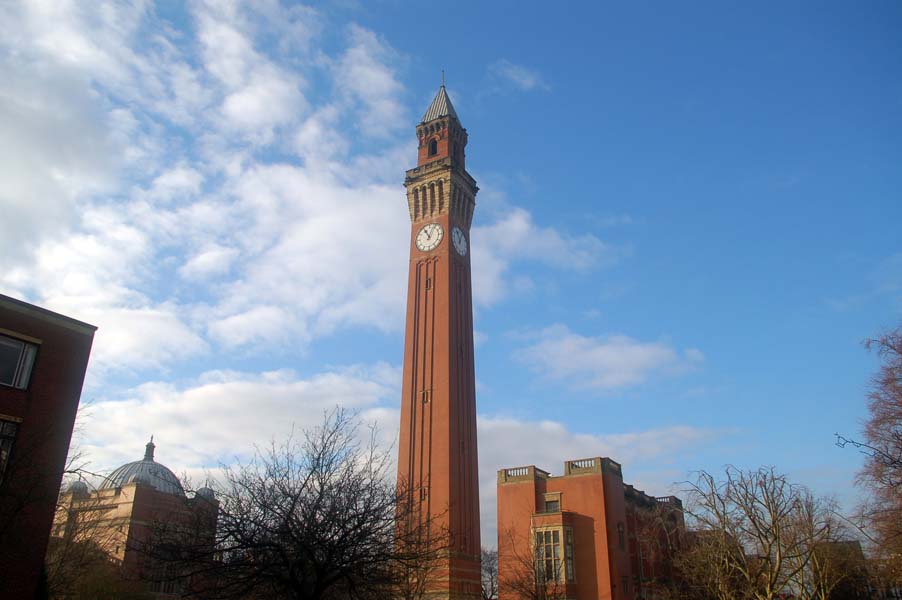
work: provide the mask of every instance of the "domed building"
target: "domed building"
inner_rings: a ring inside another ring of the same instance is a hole
[[[152,544],[177,531],[181,542],[194,546],[214,543],[218,503],[212,489],[205,487],[192,494],[187,494],[175,473],[154,459],[156,446],[151,437],[142,459],[121,465],[108,475],[94,492],[82,481],[73,482],[62,496],[52,535],[63,540],[89,541],[101,549],[119,566],[123,577],[144,582],[148,591],[160,599],[177,597],[188,582],[178,579],[174,563],[159,560]],[[185,539],[185,532],[190,532],[191,539]]]
[[[121,488],[133,483],[139,483],[153,488],[160,492],[182,497],[187,496],[180,482],[173,472],[165,466],[154,461],[155,446],[152,436],[150,441],[145,447],[145,454],[142,460],[127,463],[114,470],[105,480],[100,489],[110,489]]]

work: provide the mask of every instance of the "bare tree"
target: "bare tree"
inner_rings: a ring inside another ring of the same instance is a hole
[[[128,533],[123,533],[122,525],[126,524],[110,505],[108,496],[102,495],[91,483],[104,479],[102,475],[89,470],[86,455],[78,443],[75,430],[63,474],[64,482],[57,496],[56,509],[44,563],[47,597],[51,599],[80,600],[114,598],[124,600],[150,598],[140,582],[125,578],[122,571],[119,550],[125,548]]]
[[[406,495],[400,489],[398,495],[400,509],[397,527],[392,573],[395,581],[387,586],[391,591],[391,597],[406,600],[419,600],[430,595],[430,586],[439,576],[447,558],[450,536],[448,531],[442,527],[426,527],[420,519],[418,512],[406,512],[410,509],[402,502]]]
[[[675,563],[681,554],[686,537],[682,505],[677,498],[652,499],[648,502],[635,502],[627,507],[628,532],[635,537],[636,557],[640,567],[636,591],[652,598],[688,598],[684,583],[681,579]]]
[[[121,592],[137,590],[137,586],[122,580],[118,563],[111,555],[114,547],[125,543],[124,537],[108,516],[108,507],[100,496],[92,493],[84,481],[78,480],[65,492],[60,494],[52,531],[45,559],[45,571],[47,579],[48,598],[87,598],[103,589]]]
[[[91,539],[80,540],[51,537],[47,554],[47,573],[48,581],[47,598],[53,600],[148,600],[152,597],[144,588],[141,582],[123,578],[120,566],[117,562],[111,559],[106,550]]]
[[[862,507],[863,531],[874,543],[877,556],[890,577],[902,582],[902,325],[874,339],[867,340],[864,347],[875,352],[883,363],[872,379],[868,406],[870,415],[865,426],[863,442],[837,435],[837,445],[856,447],[866,455],[866,462],[858,477],[859,483],[871,492],[871,499]]]
[[[390,455],[376,447],[374,432],[367,443],[359,442],[359,429],[353,417],[339,409],[329,413],[321,426],[258,452],[252,460],[225,469],[224,482],[218,485],[219,514],[213,545],[192,543],[196,535],[187,524],[159,526],[144,550],[152,560],[179,566],[173,575],[191,584],[183,586],[184,594],[214,598],[320,599],[325,598],[373,599],[398,597],[413,598],[424,594],[425,574],[447,548],[440,534],[424,535],[424,529],[405,525],[413,521],[402,500],[405,496],[392,479]]]
[[[531,524],[525,544],[521,543],[523,538],[513,531],[507,531],[503,551],[499,547],[499,556],[504,553],[504,570],[499,570],[498,592],[499,596],[514,597],[524,600],[561,600],[566,598],[566,566],[563,550],[557,560],[546,553],[543,544],[538,543],[538,536],[544,536],[546,531],[537,529]]]
[[[498,596],[498,554],[497,550],[483,547],[481,550],[481,562],[482,600],[497,600]]]
[[[867,590],[867,581],[865,559],[859,543],[851,539],[851,534],[843,518],[839,516],[835,501],[816,497],[804,492],[798,500],[795,507],[791,533],[804,551],[790,557],[790,565],[794,573],[791,584],[794,595],[801,600],[827,600],[838,597],[846,599],[863,598]]]
[[[689,524],[694,531],[679,560],[681,574],[695,593],[712,596],[721,600],[740,599],[770,600],[789,594],[801,598],[821,598],[815,594],[836,574],[824,557],[817,559],[817,550],[834,540],[835,520],[832,503],[811,494],[806,488],[793,484],[771,466],[748,471],[727,467],[721,480],[706,472],[700,472],[696,480],[687,486]]]

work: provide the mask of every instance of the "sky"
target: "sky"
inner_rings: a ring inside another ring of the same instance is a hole
[[[398,429],[409,226],[402,178],[416,164],[416,128],[445,74],[448,92],[469,135],[467,167],[480,186],[471,236],[483,543],[494,544],[497,469],[531,464],[560,475],[563,460],[606,455],[622,463],[625,480],[655,496],[678,491],[694,470],[771,465],[817,492],[854,505],[860,454],[834,446],[834,434],[860,436],[869,378],[879,364],[861,342],[902,320],[902,5],[895,2],[816,2],[568,3],[510,2],[428,3],[336,1],[307,6],[278,0],[114,3],[33,1],[0,5],[0,292],[97,325],[75,438],[97,472],[140,458],[152,434],[158,461],[196,481],[292,430],[313,427],[334,405],[348,408],[379,427],[382,443],[393,445]]]

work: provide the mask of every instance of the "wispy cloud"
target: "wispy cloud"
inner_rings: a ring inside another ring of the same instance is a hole
[[[114,397],[104,398],[85,407],[80,418],[82,432],[80,442],[97,470],[107,470],[137,458],[144,442],[152,433],[158,441],[160,460],[177,472],[228,463],[237,456],[246,456],[253,452],[255,444],[286,436],[295,428],[302,431],[321,423],[324,412],[338,406],[358,412],[363,421],[377,424],[382,435],[382,446],[391,447],[397,435],[398,413],[386,406],[396,404],[400,380],[399,370],[384,363],[336,368],[304,378],[289,370],[254,373],[223,371],[207,372],[187,382],[150,381]]]
[[[532,261],[562,269],[579,271],[601,266],[609,266],[619,261],[623,255],[623,249],[608,244],[590,234],[566,235],[553,228],[540,226],[535,223],[531,213],[521,208],[510,206],[498,212],[497,220],[486,225],[473,227],[472,234],[474,246],[479,248],[479,253],[474,255],[473,269],[475,302],[480,305],[493,304],[505,296],[507,292],[519,283],[507,276],[511,266],[518,261]],[[520,280],[519,285],[530,287],[532,282]]]
[[[407,59],[375,32],[358,25],[328,28],[317,12],[268,2],[249,5],[205,1],[188,7],[194,28],[180,32],[145,8],[112,3],[96,10],[65,3],[52,10],[41,4],[4,5],[0,12],[10,36],[0,39],[0,74],[10,90],[0,98],[0,152],[11,158],[0,165],[0,204],[18,218],[0,221],[0,255],[16,259],[0,275],[0,290],[98,325],[89,383],[111,370],[154,372],[198,356],[249,349],[305,348],[315,340],[346,328],[363,327],[398,333],[402,327],[408,231],[398,167],[414,159],[406,129],[412,123],[399,73]],[[515,268],[528,260],[561,269],[587,269],[616,260],[617,250],[591,235],[574,235],[535,223],[528,211],[512,206],[483,218],[473,232],[476,300],[482,307],[501,301],[510,289],[529,289],[534,283]],[[542,87],[541,80],[510,63],[500,62],[497,71],[521,86]],[[350,143],[369,136],[378,144]],[[329,45],[315,43],[330,34]]]
[[[607,390],[628,387],[642,383],[653,376],[663,374],[679,374],[698,367],[704,362],[704,356],[698,349],[690,348],[679,351],[666,342],[643,342],[624,335],[612,335],[604,337],[591,337],[574,333],[564,325],[556,324],[541,330],[526,334],[526,339],[534,340],[516,353],[516,358],[526,364],[539,374],[557,380],[565,380],[574,386]]]
[[[551,88],[545,81],[539,72],[522,65],[515,64],[504,57],[489,65],[488,70],[490,75],[499,83],[514,87],[523,91],[549,91]]]

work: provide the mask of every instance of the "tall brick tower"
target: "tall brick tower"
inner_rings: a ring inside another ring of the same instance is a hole
[[[429,572],[426,588],[431,598],[480,598],[480,540],[474,358],[469,233],[478,187],[465,168],[466,133],[442,84],[416,131],[419,143],[417,167],[406,172],[407,201],[412,225],[403,376],[398,471],[399,485],[407,491],[408,512],[426,526],[428,535],[449,546],[438,566]]]

